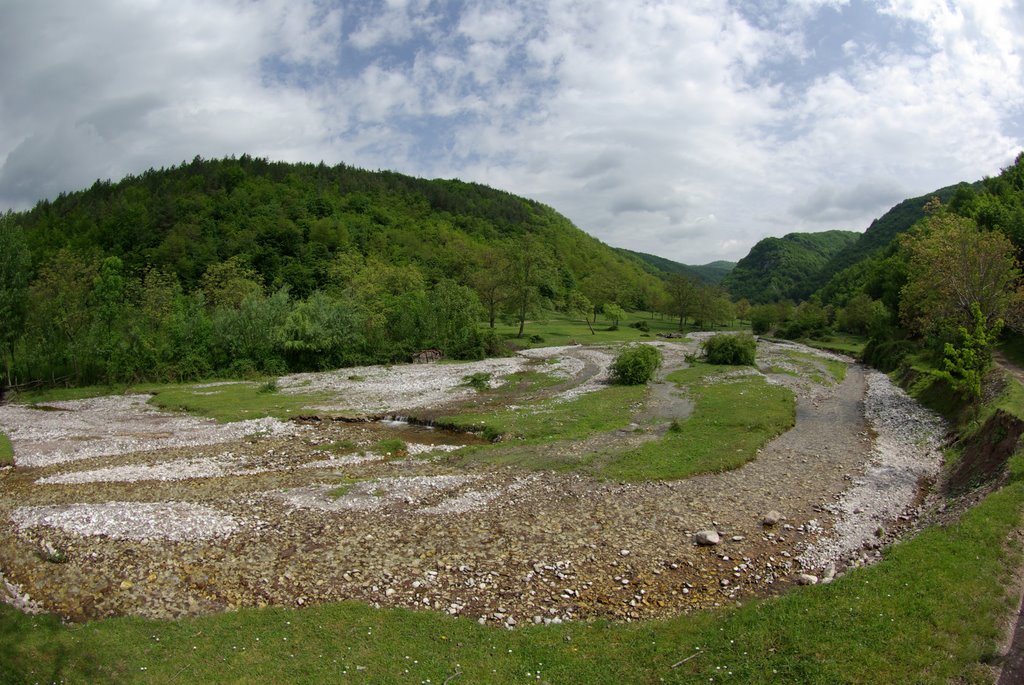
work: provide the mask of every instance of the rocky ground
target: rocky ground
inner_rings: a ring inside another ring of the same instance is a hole
[[[570,473],[537,472],[453,462],[449,455],[480,438],[403,424],[311,420],[242,427],[159,413],[134,396],[52,404],[45,408],[0,406],[0,424],[14,443],[17,467],[0,473],[0,593],[26,610],[43,609],[77,619],[126,614],[172,617],[264,605],[298,606],[343,599],[448,612],[506,626],[601,617],[634,620],[733,602],[803,582],[828,580],[848,564],[870,562],[912,511],[921,484],[937,472],[939,423],[879,375],[852,364],[843,384],[817,384],[784,369],[791,345],[761,343],[758,365],[798,394],[797,426],[765,447],[756,460],[737,470],[679,481],[619,484]],[[372,415],[414,416],[473,400],[460,381],[477,370],[491,373],[494,382],[539,358],[564,381],[545,392],[557,399],[600,388],[606,377],[610,351],[580,347],[551,349],[479,364],[378,367],[284,378],[279,386],[335,392],[338,406]],[[690,408],[668,383],[655,384],[637,420],[684,418]],[[695,344],[661,342],[669,369],[680,366]],[[656,431],[595,436],[602,447],[658,437]],[[409,444],[408,454],[375,454],[373,445],[396,436]],[[584,442],[548,445],[551,450],[595,449]],[[719,544],[697,545],[696,535],[715,530]]]

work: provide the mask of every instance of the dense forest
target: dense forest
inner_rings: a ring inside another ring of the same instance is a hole
[[[558,309],[591,318],[607,304],[629,309],[652,309],[667,298],[662,280],[583,232],[549,207],[484,186],[455,180],[425,180],[390,172],[373,172],[342,165],[287,164],[244,156],[219,160],[196,160],[42,201],[29,212],[4,214],[0,228],[0,253],[4,262],[0,296],[5,374],[10,382],[88,383],[153,378],[189,378],[216,373],[269,372],[408,360],[416,350],[436,347],[452,358],[478,357],[493,350],[496,340],[486,327],[500,320],[520,325],[543,309]]]
[[[779,238],[771,237],[760,240],[750,251],[725,277],[722,283],[734,297],[745,298],[753,303],[764,303],[785,300],[804,300],[815,290],[813,279],[829,261],[833,257],[849,246],[857,242],[860,234],[848,231],[833,230],[816,233],[792,233]]]
[[[1024,292],[1021,281],[1020,259],[1024,248],[1024,153],[998,175],[974,184],[964,183],[896,206],[902,217],[873,228],[863,238],[865,257],[833,275],[825,286],[794,310],[790,318],[796,318],[801,310],[816,314],[823,330],[830,327],[871,337],[863,356],[868,362],[887,371],[899,367],[911,352],[927,353],[954,390],[974,400],[980,400],[981,379],[991,360],[991,347],[1003,336],[1024,334]]]

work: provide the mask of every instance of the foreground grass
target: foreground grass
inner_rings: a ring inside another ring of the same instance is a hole
[[[735,371],[737,367],[725,367],[699,363],[671,374],[666,379],[686,388],[695,405],[693,413],[684,423],[674,425],[660,440],[647,443],[639,448],[616,456],[601,469],[601,474],[614,479],[632,481],[659,479],[678,479],[701,473],[718,472],[737,468],[753,459],[760,448],[773,438],[792,427],[795,422],[795,398],[791,391],[783,387],[767,384],[762,376],[741,376],[722,380],[722,374]]]
[[[1021,459],[1017,457],[1011,484],[991,495],[954,526],[934,528],[888,551],[885,560],[875,567],[852,572],[830,585],[796,589],[779,598],[747,603],[743,607],[636,624],[589,623],[525,628],[510,632],[435,613],[372,609],[352,602],[301,609],[249,610],[170,622],[118,618],[67,627],[52,617],[29,617],[0,604],[0,682],[124,683],[260,683],[264,682],[453,683],[719,683],[982,683],[991,680],[984,665],[994,658],[1003,618],[1012,606],[1004,588],[1008,568],[1020,561],[1019,552],[1004,545],[1024,503]]]

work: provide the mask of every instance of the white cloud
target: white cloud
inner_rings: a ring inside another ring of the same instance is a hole
[[[1024,16],[1020,3],[889,0],[881,11],[917,44],[893,45],[843,33],[842,13],[852,9],[848,2],[709,0],[693,3],[542,0],[477,2],[463,9],[422,0],[368,3],[293,0],[139,3],[48,1],[0,4],[0,205],[26,206],[40,197],[191,158],[247,153],[279,159],[337,162],[479,181],[542,200],[607,242],[694,263],[741,256],[762,236],[800,230],[863,228],[898,199],[998,171],[1024,145],[1022,51]],[[812,19],[835,22],[836,55],[846,61],[808,78],[790,70],[813,64],[821,38],[809,34]]]

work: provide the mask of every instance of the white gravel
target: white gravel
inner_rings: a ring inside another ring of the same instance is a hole
[[[322,406],[333,409],[344,409],[362,413],[387,413],[400,414],[415,408],[430,407],[473,394],[477,391],[465,386],[463,378],[476,373],[489,373],[493,376],[505,376],[523,370],[527,362],[522,356],[486,360],[464,364],[408,364],[392,366],[373,366],[348,368],[327,372],[294,374],[282,377],[278,382],[279,391],[286,393],[328,392],[337,395],[336,399]]]
[[[477,480],[480,476],[466,475],[437,475],[433,476],[406,476],[362,481],[352,484],[350,490],[341,497],[333,498],[327,494],[337,486],[315,486],[267,493],[295,507],[328,510],[346,510],[374,511],[396,503],[416,504],[424,498],[451,491],[469,482]]]
[[[11,520],[19,530],[40,526],[54,527],[76,535],[107,537],[120,540],[138,540],[161,539],[176,541],[228,537],[241,526],[235,518],[210,507],[186,502],[119,502],[115,502],[19,507],[12,512]]]
[[[153,464],[127,465],[90,470],[63,473],[38,479],[37,484],[65,484],[99,482],[175,481],[193,479],[257,474],[271,470],[269,467],[244,467],[239,462],[239,458],[229,451],[216,456],[174,460]]]
[[[102,397],[49,403],[45,409],[13,404],[0,406],[0,427],[11,439],[17,467],[45,466],[98,457],[125,454],[174,447],[194,447],[233,441],[254,434],[281,436],[296,435],[306,429],[302,426],[267,417],[224,424],[187,415],[163,412],[147,404],[149,395],[136,394]]]
[[[449,402],[473,396],[477,391],[465,385],[464,378],[477,373],[491,373],[490,388],[500,387],[509,375],[526,370],[537,360],[555,360],[539,370],[567,379],[577,376],[590,360],[602,369],[598,376],[569,391],[575,395],[598,389],[607,378],[607,368],[613,357],[606,351],[578,346],[564,346],[522,350],[515,357],[487,359],[482,361],[454,364],[440,363],[353,367],[327,372],[294,374],[280,378],[277,386],[285,393],[325,392],[337,395],[336,399],[320,406],[325,409],[343,409],[359,413],[403,415],[415,409],[430,408]]]
[[[842,494],[837,503],[827,506],[837,518],[831,535],[812,544],[797,558],[805,568],[826,568],[832,563],[859,553],[864,547],[876,544],[878,529],[894,521],[912,505],[921,482],[938,476],[942,462],[940,441],[945,429],[941,418],[915,401],[891,382],[885,374],[870,370],[867,375],[868,386],[865,401],[865,417],[876,435],[869,461],[863,474],[855,478],[853,487]]]

